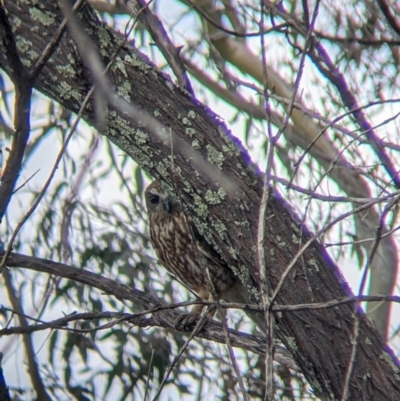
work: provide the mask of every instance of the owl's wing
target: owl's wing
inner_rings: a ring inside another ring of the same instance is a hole
[[[213,249],[199,232],[192,221],[190,221],[190,228],[196,241],[197,247],[200,252],[215,264],[226,270],[231,276],[235,278],[236,284],[231,289],[224,293],[223,299],[229,302],[235,302],[247,304],[252,304],[254,301],[246,288],[235,275],[229,266],[222,259],[214,249]],[[262,332],[265,332],[265,318],[263,314],[259,312],[245,310],[245,312],[254,322]]]
[[[199,232],[194,224],[190,218],[189,225],[190,223],[190,229],[193,235],[196,242],[197,248],[204,256],[215,264],[219,266],[230,273],[232,277],[236,277],[228,265],[204,238]]]

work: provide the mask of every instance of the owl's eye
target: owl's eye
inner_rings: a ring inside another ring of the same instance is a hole
[[[160,198],[158,197],[160,196],[156,195],[153,194],[149,196],[150,203],[152,204],[156,204],[158,203]]]

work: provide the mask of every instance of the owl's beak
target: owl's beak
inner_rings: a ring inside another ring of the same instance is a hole
[[[167,197],[163,200],[163,210],[167,212],[168,213],[170,213],[172,209],[172,202],[170,197],[169,196]]]

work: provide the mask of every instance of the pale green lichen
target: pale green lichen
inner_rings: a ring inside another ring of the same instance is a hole
[[[97,31],[97,35],[96,35],[99,40],[100,46],[100,52],[103,57],[107,57],[109,56],[109,52],[108,45],[110,41],[110,36],[108,32],[104,27],[100,26]]]
[[[190,183],[188,181],[184,180],[183,183],[184,186],[183,190],[187,193],[191,193],[192,191],[192,187]]]
[[[194,199],[195,209],[196,213],[199,217],[206,218],[209,213],[207,205],[205,204],[199,195],[195,194],[194,195]]]
[[[311,385],[314,390],[315,388],[318,392],[322,392],[322,388],[319,382],[317,381],[312,380],[310,381],[310,385]],[[332,394],[330,394],[332,400],[335,400],[334,396],[332,399]],[[327,387],[329,388],[330,386],[328,385]]]
[[[291,223],[290,225],[294,232],[298,234],[299,235],[301,234],[301,230],[299,229],[298,225],[297,225],[292,222]]]
[[[318,273],[319,271],[319,267],[316,261],[314,260],[316,259],[310,259],[309,258],[308,263],[311,267],[315,267],[314,268]]]
[[[226,192],[222,187],[220,187],[217,192],[218,192],[218,194],[221,199],[221,200],[225,199],[227,193]]]
[[[21,19],[16,16],[12,16],[12,25],[15,30],[19,28],[21,24]]]
[[[394,373],[394,377],[395,377],[397,381],[400,381],[399,369],[398,368],[391,357],[390,357],[388,353],[382,350],[380,355],[379,358],[385,361],[392,369]]]
[[[236,268],[235,266],[233,269],[234,273],[248,290],[250,294],[251,294],[256,298],[254,299],[259,299],[260,295],[258,291],[254,285],[250,277],[249,271],[247,267],[243,265],[241,265]]]
[[[211,223],[214,228],[215,228],[218,233],[218,235],[222,238],[224,238],[224,234],[226,231],[226,226],[218,219],[216,219],[211,222]]]
[[[192,141],[192,147],[195,149],[200,149],[201,147],[199,141],[196,139]]]
[[[222,169],[222,167],[224,160],[224,155],[209,144],[206,146],[207,152],[207,159],[212,163],[218,166],[219,169]]]
[[[191,137],[197,132],[192,128],[186,128],[185,130],[186,134],[190,137]]]
[[[227,144],[229,145],[223,145],[222,148],[224,152],[231,156],[236,156],[240,154],[240,152],[236,146],[232,143]]]
[[[33,47],[33,43],[30,41],[26,39],[21,36],[18,36],[16,39],[17,46],[20,51],[25,54],[29,54],[28,53]]]
[[[243,170],[242,165],[238,163],[235,165],[239,168],[237,169],[240,170],[240,175],[244,176],[242,177],[247,177],[247,174],[245,170]]]
[[[195,111],[191,110],[188,112],[188,117],[192,119],[195,119],[196,115]]]
[[[135,67],[140,68],[138,69],[144,72],[147,73],[148,71],[151,67],[142,60],[137,54],[133,53],[131,54],[133,55],[125,55],[124,60],[127,63]]]
[[[278,246],[282,249],[286,246],[286,242],[284,241],[280,242],[278,242]]]
[[[50,13],[44,13],[40,10],[38,8],[30,7],[29,9],[29,13],[32,18],[33,19],[37,21],[41,24],[45,26],[49,26],[54,24],[55,22],[55,18],[50,15],[48,14]]]
[[[156,170],[164,177],[168,177],[169,175],[169,173],[167,169],[163,163],[159,162],[157,166],[156,165]]]
[[[297,346],[296,341],[294,337],[287,337],[286,339],[290,347],[290,348],[297,349]]]
[[[55,66],[58,72],[62,75],[67,78],[74,78],[76,73],[75,69],[69,64],[65,64],[67,65],[57,65]]]
[[[129,102],[130,102],[130,94],[132,90],[132,88],[131,84],[128,80],[124,80],[121,85],[117,85],[117,93],[122,97]]]
[[[207,237],[208,240],[210,240],[210,236],[209,235],[207,236],[208,230],[208,226],[207,224],[202,222],[196,218],[194,218],[195,222],[195,224],[200,234]]]
[[[221,188],[217,190],[219,191],[210,191],[212,190],[208,189],[204,197],[205,200],[212,205],[217,205],[225,198],[226,194],[226,192]]]
[[[122,61],[120,57],[118,57],[112,66],[112,69],[115,71],[120,71],[126,79],[127,77],[128,79],[128,75],[126,71],[124,62]]]
[[[133,146],[127,138],[121,135],[118,139],[117,143],[126,150],[127,153],[137,160],[138,164],[139,164],[143,167],[149,169],[153,169],[154,167],[154,163],[152,158],[151,158],[146,154],[140,148]]]
[[[155,111],[154,109],[153,115],[156,117],[161,117],[162,115],[160,111],[156,109]]]
[[[300,243],[300,239],[294,234],[292,234],[292,240],[294,244],[298,244]]]
[[[70,52],[67,56],[67,59],[71,65],[75,65],[75,59],[71,53]]]
[[[241,227],[249,227],[250,225],[251,224],[247,221],[246,220],[242,221],[234,221],[234,224]]]
[[[224,129],[223,125],[219,125],[218,127],[218,131],[221,137],[225,139],[227,138],[227,134],[225,129]]]
[[[66,100],[68,100],[71,98],[72,94],[72,87],[64,81],[60,81],[59,83],[59,87],[60,97],[61,97]]]
[[[130,137],[136,134],[135,130],[130,126],[126,119],[124,119],[119,116],[115,114],[114,120],[118,127],[122,135],[129,137]]]
[[[192,125],[191,121],[187,118],[185,116],[182,120],[182,121],[184,125],[188,125],[188,126]]]
[[[228,250],[231,256],[236,260],[238,259],[238,254],[235,248],[231,247],[229,247]]]

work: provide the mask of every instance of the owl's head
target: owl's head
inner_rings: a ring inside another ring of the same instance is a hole
[[[160,213],[171,214],[175,211],[179,209],[178,203],[176,201],[170,194],[164,191],[158,181],[154,181],[145,189],[145,196],[146,206],[148,213]]]

